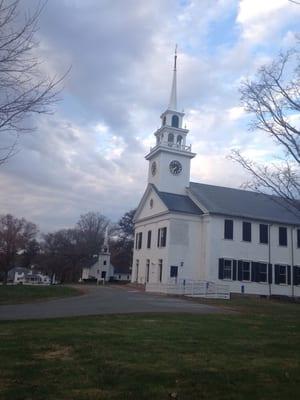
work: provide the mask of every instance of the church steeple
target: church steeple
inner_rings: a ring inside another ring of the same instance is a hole
[[[168,109],[170,110],[177,111],[177,44],[175,47],[174,60],[173,77],[171,91],[169,104]]]
[[[187,145],[186,140],[188,130],[183,127],[183,121],[184,113],[178,111],[177,106],[177,45],[175,51],[174,58],[173,77],[169,104],[167,109],[162,113],[161,118],[162,123],[160,128],[154,134],[156,138],[156,144],[145,157],[149,162],[148,182],[154,185],[160,191],[179,194],[184,194],[189,185],[190,171],[190,161],[195,155],[191,150],[191,145]]]

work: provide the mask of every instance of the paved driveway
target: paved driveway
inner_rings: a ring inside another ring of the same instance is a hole
[[[84,295],[29,304],[9,305],[0,306],[0,320],[38,319],[75,316],[110,314],[135,313],[154,313],[158,312],[163,313],[195,313],[199,314],[224,312],[224,310],[217,307],[201,304],[183,299],[145,293],[130,288],[106,286],[88,287],[88,291]]]

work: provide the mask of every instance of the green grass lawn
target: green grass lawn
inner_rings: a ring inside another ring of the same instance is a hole
[[[8,304],[27,303],[51,298],[72,296],[80,294],[80,291],[76,289],[71,287],[61,286],[50,286],[16,285],[0,285],[0,305]]]
[[[79,400],[118,399],[154,400],[168,399],[170,391],[177,393],[178,399],[213,400],[221,399],[266,400],[295,400],[300,398],[300,305],[259,300],[232,300],[230,307],[240,312],[235,314],[203,315],[129,315],[89,317],[36,321],[0,322],[0,399],[20,400],[31,399]]]

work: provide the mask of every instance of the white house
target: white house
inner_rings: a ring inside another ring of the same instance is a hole
[[[21,267],[14,267],[8,271],[8,278],[9,282],[16,284],[39,284],[50,285],[51,281],[50,277],[40,272],[35,272],[31,269],[29,269]]]
[[[109,281],[114,275],[114,268],[110,261],[110,256],[107,233],[106,232],[104,243],[99,254],[96,257],[96,261],[91,263],[88,267],[83,268],[82,272],[81,281],[85,281],[89,279],[96,279],[98,283],[98,281]]]
[[[155,283],[163,289],[163,284],[202,281],[228,285],[230,292],[266,295],[275,295],[300,296],[300,222],[299,211],[286,208],[281,200],[274,197],[243,190],[190,182],[190,162],[196,155],[187,143],[188,130],[183,127],[184,113],[178,111],[176,95],[176,53],[175,55],[173,80],[169,106],[161,116],[161,126],[154,134],[156,141],[155,145],[145,157],[149,163],[148,184],[135,215],[135,241],[132,270],[132,282],[147,284],[146,289]]]

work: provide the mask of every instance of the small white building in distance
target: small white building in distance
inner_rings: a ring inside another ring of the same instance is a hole
[[[85,282],[84,281],[92,279],[96,279],[98,283],[98,281],[109,281],[114,275],[114,268],[110,261],[110,254],[108,242],[108,236],[106,232],[104,243],[99,254],[100,255],[95,256],[95,262],[93,262],[87,267],[83,268],[82,272],[81,281]]]
[[[218,285],[226,284],[230,292],[266,295],[300,296],[300,222],[299,211],[287,207],[281,199],[253,192],[193,182],[190,182],[190,162],[196,155],[187,141],[188,130],[183,127],[184,112],[178,111],[176,88],[176,53],[175,55],[173,80],[169,106],[161,115],[161,126],[154,134],[156,143],[145,157],[149,164],[147,188],[139,204],[135,217],[135,241],[132,270],[132,282],[144,284],[150,288],[155,286],[163,291],[164,285],[201,281]]]

